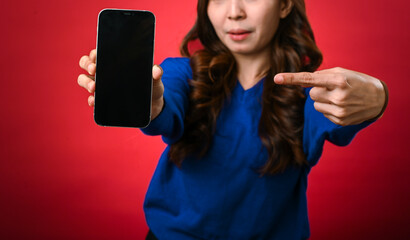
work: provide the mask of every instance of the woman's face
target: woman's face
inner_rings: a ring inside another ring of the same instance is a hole
[[[280,18],[286,17],[289,11],[284,5],[281,0],[209,0],[207,11],[208,15],[217,35],[222,42],[233,54],[250,55],[257,54],[269,50],[271,41],[277,29]]]

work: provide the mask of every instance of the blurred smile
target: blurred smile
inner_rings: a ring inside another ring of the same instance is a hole
[[[229,30],[227,33],[229,36],[231,40],[236,41],[242,41],[246,39],[252,32],[253,31],[242,29],[231,29],[233,30]]]

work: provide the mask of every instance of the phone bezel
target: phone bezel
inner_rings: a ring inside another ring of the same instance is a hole
[[[111,8],[107,8],[100,11],[98,15],[97,32],[96,46],[97,52],[96,64],[97,68],[95,78],[96,86],[96,90],[98,83],[98,78],[97,74],[98,70],[98,54],[99,44],[100,19],[103,13],[109,11],[113,11],[122,13],[128,16],[141,13],[147,14],[151,15],[152,19],[153,28],[152,45],[152,58],[151,69],[155,61],[154,60],[155,36],[156,21],[156,17],[152,12],[145,10],[120,9]],[[133,125],[129,124],[110,124],[105,121],[97,116],[96,111],[96,107],[95,107],[98,103],[98,93],[97,91],[94,93],[95,99],[94,112],[94,120],[97,125],[105,127],[113,127],[136,128],[144,128],[148,126],[151,120],[152,108],[151,104],[152,94],[152,78],[150,82],[151,83],[150,88],[151,92],[150,93],[149,110],[149,114],[146,115],[146,119],[143,121],[143,124],[137,124]]]

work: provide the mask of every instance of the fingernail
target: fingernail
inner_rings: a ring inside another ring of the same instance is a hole
[[[91,74],[91,65],[92,64],[88,65],[87,69],[89,74]]]
[[[163,71],[162,68],[158,65],[154,65],[154,67],[158,70],[155,70],[160,72],[161,75]]]
[[[276,76],[274,80],[276,82],[274,83],[280,84],[284,82],[284,80],[283,76],[279,75],[280,76]]]
[[[91,92],[93,84],[92,83],[91,81],[89,84],[88,82],[88,90]]]

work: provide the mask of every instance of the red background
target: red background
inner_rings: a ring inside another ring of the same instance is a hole
[[[164,146],[159,137],[145,137],[137,129],[105,128],[97,126],[92,120],[92,109],[87,106],[87,93],[77,85],[77,76],[82,72],[78,66],[78,59],[95,47],[97,15],[102,8],[144,9],[153,11],[157,18],[155,62],[159,63],[167,56],[178,56],[178,44],[194,22],[196,0],[151,0],[117,1],[99,0],[79,1],[57,0],[17,1],[2,0],[0,4],[0,51],[0,239],[143,239],[147,231],[142,208],[143,199],[158,158]],[[339,66],[367,73],[386,81],[390,89],[390,104],[384,117],[359,134],[350,146],[341,148],[326,144],[324,153],[319,165],[312,170],[308,192],[312,239],[402,239],[410,237],[410,177],[409,124],[409,65],[410,21],[408,12],[410,5],[407,0],[385,1],[378,0],[368,1],[345,0],[341,1],[307,0],[307,9],[318,43],[324,54],[323,68]]]

